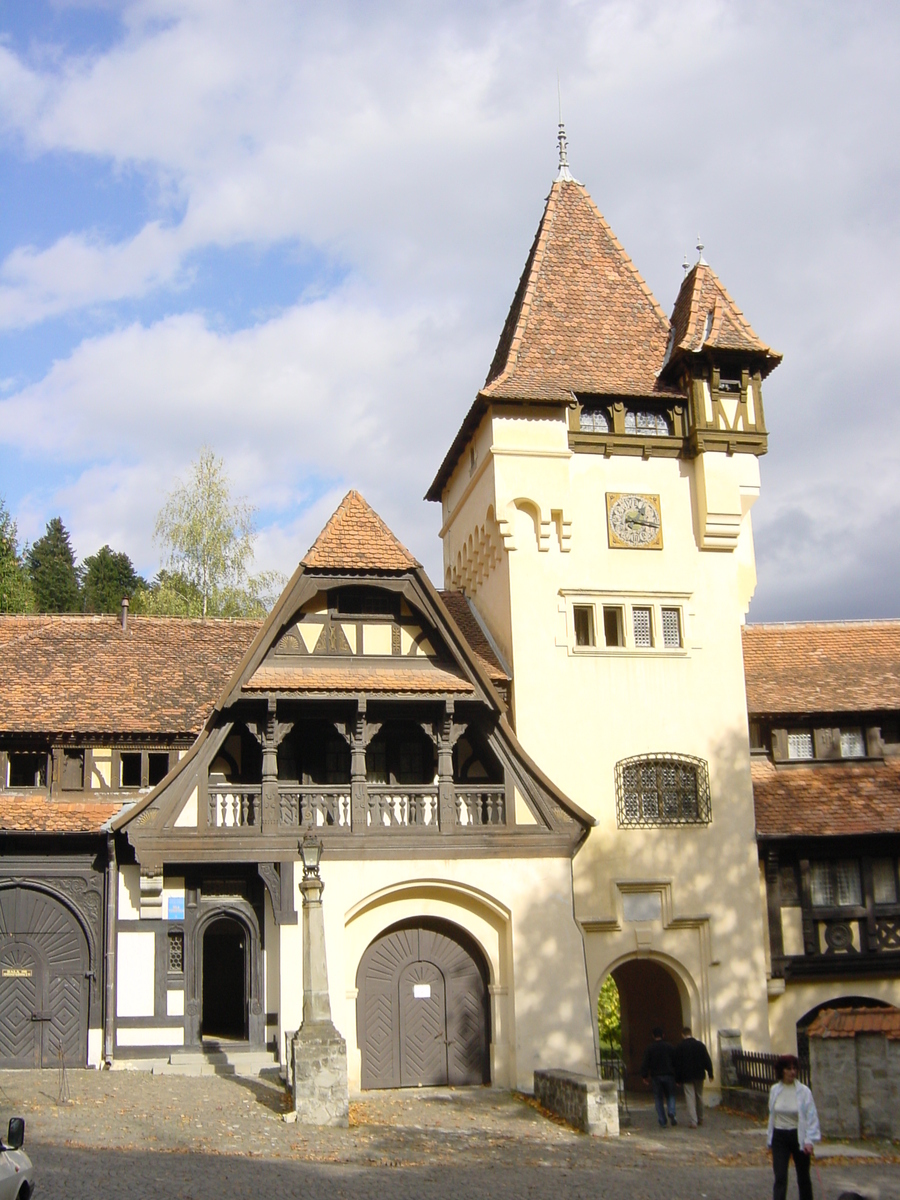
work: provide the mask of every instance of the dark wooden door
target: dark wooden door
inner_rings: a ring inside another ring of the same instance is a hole
[[[363,956],[358,973],[358,1036],[362,1059],[362,1088],[479,1084],[489,1081],[489,1020],[486,964],[478,947],[463,931],[448,922],[430,921],[396,926],[374,941]]]
[[[0,889],[0,1066],[56,1066],[61,1051],[69,1065],[83,1066],[87,1056],[88,993],[89,954],[86,939],[78,921],[67,907],[48,894],[26,887]]]

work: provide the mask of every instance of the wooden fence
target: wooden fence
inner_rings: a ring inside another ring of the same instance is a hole
[[[765,1053],[735,1050],[731,1052],[731,1062],[737,1078],[738,1086],[766,1093],[777,1080],[775,1065],[779,1056]],[[810,1081],[810,1070],[808,1060],[801,1059],[797,1079],[809,1087]]]

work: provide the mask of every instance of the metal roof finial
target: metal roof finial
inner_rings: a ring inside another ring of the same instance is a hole
[[[690,269],[690,264],[686,253],[683,258],[682,268],[685,275],[687,274]]]
[[[703,256],[704,245],[699,234],[698,235],[698,240],[696,248],[698,252],[698,264],[707,265],[706,261]]]
[[[567,158],[567,141],[564,123],[562,119],[561,102],[561,88],[558,74],[558,90],[559,112],[558,134],[559,156],[559,168],[556,181],[565,181],[576,182],[569,168]]]

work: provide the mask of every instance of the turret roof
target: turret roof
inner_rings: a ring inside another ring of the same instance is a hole
[[[357,491],[350,490],[302,560],[304,568],[340,571],[405,571],[419,566],[417,561]]]
[[[582,184],[560,177],[553,185],[481,394],[486,398],[569,401],[575,392],[649,396],[661,391],[657,376],[664,359],[669,330],[668,318]]]
[[[701,258],[688,273],[683,282],[673,310],[672,319],[672,347],[667,362],[687,353],[696,353],[708,349],[747,353],[764,358],[763,375],[768,374],[781,360],[783,356],[765,344],[757,335],[710,266]]]

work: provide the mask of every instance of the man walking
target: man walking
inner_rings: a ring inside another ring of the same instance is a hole
[[[690,1126],[694,1128],[703,1124],[703,1088],[706,1075],[713,1080],[713,1068],[709,1053],[704,1043],[692,1036],[690,1025],[683,1027],[683,1039],[674,1051],[675,1079],[683,1085]]]
[[[663,1038],[663,1031],[659,1026],[652,1029],[653,1041],[647,1048],[641,1066],[641,1075],[644,1080],[650,1082],[654,1097],[658,1120],[660,1127],[666,1127],[668,1114],[668,1120],[673,1126],[677,1125],[675,1105],[675,1072],[673,1047]]]

